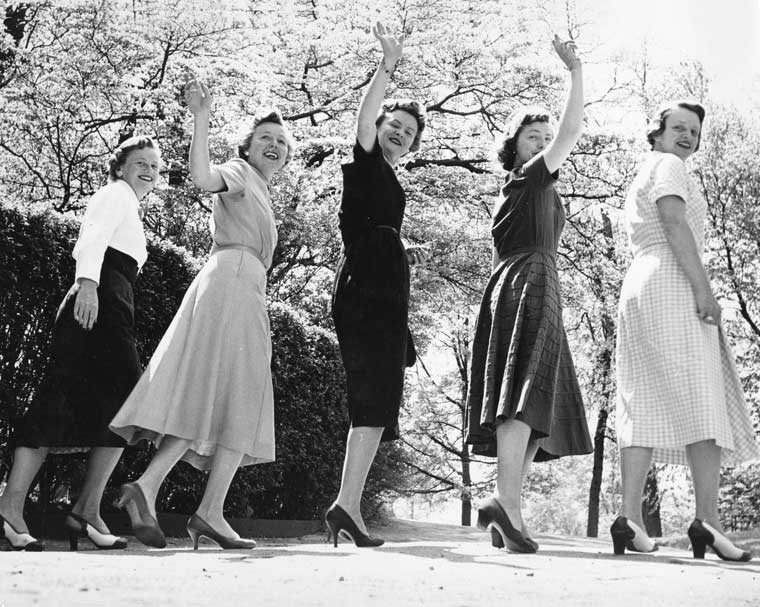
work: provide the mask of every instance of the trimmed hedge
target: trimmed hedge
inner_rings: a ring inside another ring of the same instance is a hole
[[[344,373],[337,344],[331,334],[309,324],[285,304],[272,304],[270,311],[272,330],[277,462],[242,468],[236,476],[227,501],[227,515],[267,518],[317,519],[339,487],[346,429]],[[71,253],[78,231],[78,222],[49,212],[38,213],[0,204],[0,425],[0,473],[4,478],[11,461],[11,430],[15,418],[23,413],[36,388],[48,358],[49,338],[57,307],[73,281],[74,265]],[[185,292],[201,264],[180,249],[164,243],[150,241],[148,262],[140,273],[135,290],[138,348],[145,364],[171,320]],[[85,455],[71,456],[51,456],[44,468],[43,498],[36,501],[55,504],[70,501],[70,492],[82,484]],[[159,496],[159,511],[193,512],[203,491],[204,474],[183,463],[172,471]],[[104,508],[116,497],[116,486],[139,475],[148,463],[152,451],[146,448],[127,449],[110,482]]]

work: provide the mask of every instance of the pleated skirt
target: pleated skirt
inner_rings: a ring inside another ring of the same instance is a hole
[[[493,273],[485,290],[478,316],[473,344],[467,407],[467,441],[476,455],[496,456],[495,426],[510,418],[519,420],[531,427],[531,440],[538,441],[537,461],[572,455],[586,454],[593,450],[581,394],[563,324],[557,272],[553,256],[543,251],[528,251],[509,256]]]
[[[241,466],[274,461],[275,455],[273,392],[270,366],[271,356],[270,326],[266,306],[266,268],[256,256],[244,250],[228,249],[213,253],[186,293],[179,309],[152,357],[144,373],[111,424],[111,429],[131,444],[145,439],[159,445],[164,436],[174,436],[189,440],[191,445],[183,460],[203,471],[212,468],[215,451],[220,447],[243,454]]]
[[[109,430],[108,423],[122,405],[140,376],[141,366],[135,343],[133,286],[137,275],[137,262],[128,255],[109,247],[105,253],[98,284],[98,316],[92,330],[84,330],[74,317],[75,291],[69,291],[58,310],[53,330],[50,362],[26,413],[16,426],[13,445],[34,448],[49,447],[53,453],[79,452],[94,447],[124,447],[124,440]]]

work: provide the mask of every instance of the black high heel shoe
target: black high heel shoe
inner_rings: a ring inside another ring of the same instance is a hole
[[[492,529],[496,531],[500,537],[501,545],[505,546],[509,540],[510,550],[515,552],[526,553],[533,553],[537,552],[538,545],[534,542],[532,543],[528,542],[521,532],[514,528],[508,516],[498,501],[492,497],[485,501],[478,509],[478,517],[477,526],[484,530]],[[492,545],[494,536],[492,534]]]
[[[336,504],[327,510],[325,517],[325,521],[329,531],[329,535],[332,537],[334,545],[337,549],[338,541],[338,536],[342,531],[344,536],[348,536],[357,547],[378,547],[384,544],[383,539],[367,535],[360,531],[357,525],[341,506]]]
[[[70,551],[78,551],[78,541],[79,537],[86,537],[94,546],[100,550],[121,550],[127,548],[127,539],[120,537],[102,533],[84,518],[70,511],[64,523],[69,530]]]
[[[658,545],[653,541],[651,548],[647,546],[635,545],[637,531],[646,536],[643,530],[623,516],[618,516],[610,527],[610,532],[612,537],[614,553],[616,555],[620,555],[624,554],[626,549],[633,552],[650,553],[658,550]]]
[[[140,486],[135,483],[127,483],[121,486],[121,495],[116,507],[126,509],[130,519],[133,532],[136,538],[145,545],[163,549],[166,545],[166,539],[155,517],[151,515],[145,496]]]
[[[491,542],[493,547],[500,549],[505,547],[504,541],[500,533],[493,527],[491,529]],[[538,543],[530,537],[523,535],[524,540],[537,551],[539,547]],[[519,547],[507,537],[507,541],[506,545],[508,550],[513,551],[519,551]]]
[[[14,551],[29,551],[31,552],[44,551],[45,547],[43,543],[32,536],[28,533],[20,533],[0,515],[0,521],[2,521],[2,528],[5,539]]]
[[[223,536],[209,525],[207,522],[195,513],[188,521],[186,528],[187,532],[193,543],[193,550],[198,550],[198,541],[202,536],[214,542],[224,549],[252,549],[256,547],[256,542],[250,539],[236,538],[231,538]]]
[[[709,546],[718,556],[721,560],[736,562],[746,562],[751,560],[752,556],[750,552],[741,550],[732,544],[729,539],[722,535],[708,524],[704,523],[699,519],[695,519],[689,528],[687,534],[692,546],[693,557],[696,559],[704,559],[706,546]],[[724,552],[729,549],[733,549],[741,553],[736,556],[732,556]],[[722,544],[722,549],[718,544]]]

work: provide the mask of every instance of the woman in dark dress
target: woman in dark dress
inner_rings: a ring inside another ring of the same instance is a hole
[[[335,545],[341,532],[349,536],[357,546],[379,546],[384,540],[368,536],[360,511],[360,503],[366,479],[380,442],[398,438],[398,416],[403,390],[404,369],[415,362],[414,348],[408,331],[409,261],[417,260],[420,251],[404,247],[399,236],[405,208],[405,196],[392,167],[406,153],[417,149],[425,124],[424,110],[415,102],[390,101],[381,106],[386,84],[402,53],[403,37],[395,38],[379,22],[372,30],[382,46],[384,56],[360,104],[357,122],[357,141],[353,149],[354,161],[343,166],[344,186],[341,209],[339,214],[344,253],[338,268],[333,297],[333,316],[347,378],[348,408],[351,422],[339,495],[326,514],[326,521]]]
[[[574,454],[585,454],[592,450],[581,396],[565,334],[555,258],[559,239],[565,221],[561,199],[554,188],[559,169],[581,135],[583,122],[582,72],[573,41],[562,43],[555,35],[554,48],[571,73],[571,91],[557,131],[547,111],[518,111],[512,118],[498,158],[508,172],[493,218],[492,233],[494,240],[493,270],[482,300],[473,345],[470,385],[467,404],[469,442],[474,453],[498,457],[497,494],[479,507],[478,525],[492,530],[493,545],[520,552],[535,552],[538,547],[523,524],[521,509],[521,484],[532,462]]]
[[[16,432],[14,460],[4,492],[0,498],[0,518],[6,540],[14,550],[44,550],[44,545],[30,535],[23,517],[24,502],[33,480],[48,453],[90,452],[84,485],[65,522],[70,532],[71,548],[76,550],[78,537],[85,536],[99,549],[124,549],[127,541],[112,535],[100,515],[100,506],[105,486],[123,451],[124,441],[108,429],[108,424],[131,391],[142,371],[135,343],[133,289],[138,269],[147,259],[146,241],[139,213],[139,201],[152,190],[158,177],[160,158],[156,144],[149,137],[131,137],[118,147],[109,161],[109,183],[95,193],[88,203],[73,254],[76,260],[76,280],[59,309],[53,330],[51,363],[36,395]]]

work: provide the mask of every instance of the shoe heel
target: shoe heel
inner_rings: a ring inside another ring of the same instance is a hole
[[[340,528],[335,527],[329,522],[327,522],[328,532],[328,543],[332,537],[334,548],[338,548],[338,536]]]
[[[492,547],[499,548],[504,548],[505,545],[502,536],[496,528],[492,526],[491,529],[491,541]]]
[[[706,543],[703,539],[699,538],[691,538],[691,542],[693,555],[693,558],[698,559],[704,559],[706,550]]]
[[[477,527],[485,531],[492,522],[492,518],[482,509],[478,509]]]
[[[613,543],[614,555],[625,555],[626,544],[629,538],[629,534],[624,530],[617,530],[611,532],[612,539]]]
[[[198,532],[193,529],[188,528],[187,531],[193,545],[193,550],[198,550],[198,546],[200,534],[199,536]]]
[[[79,531],[69,530],[69,541],[70,551],[78,551],[78,545]]]

